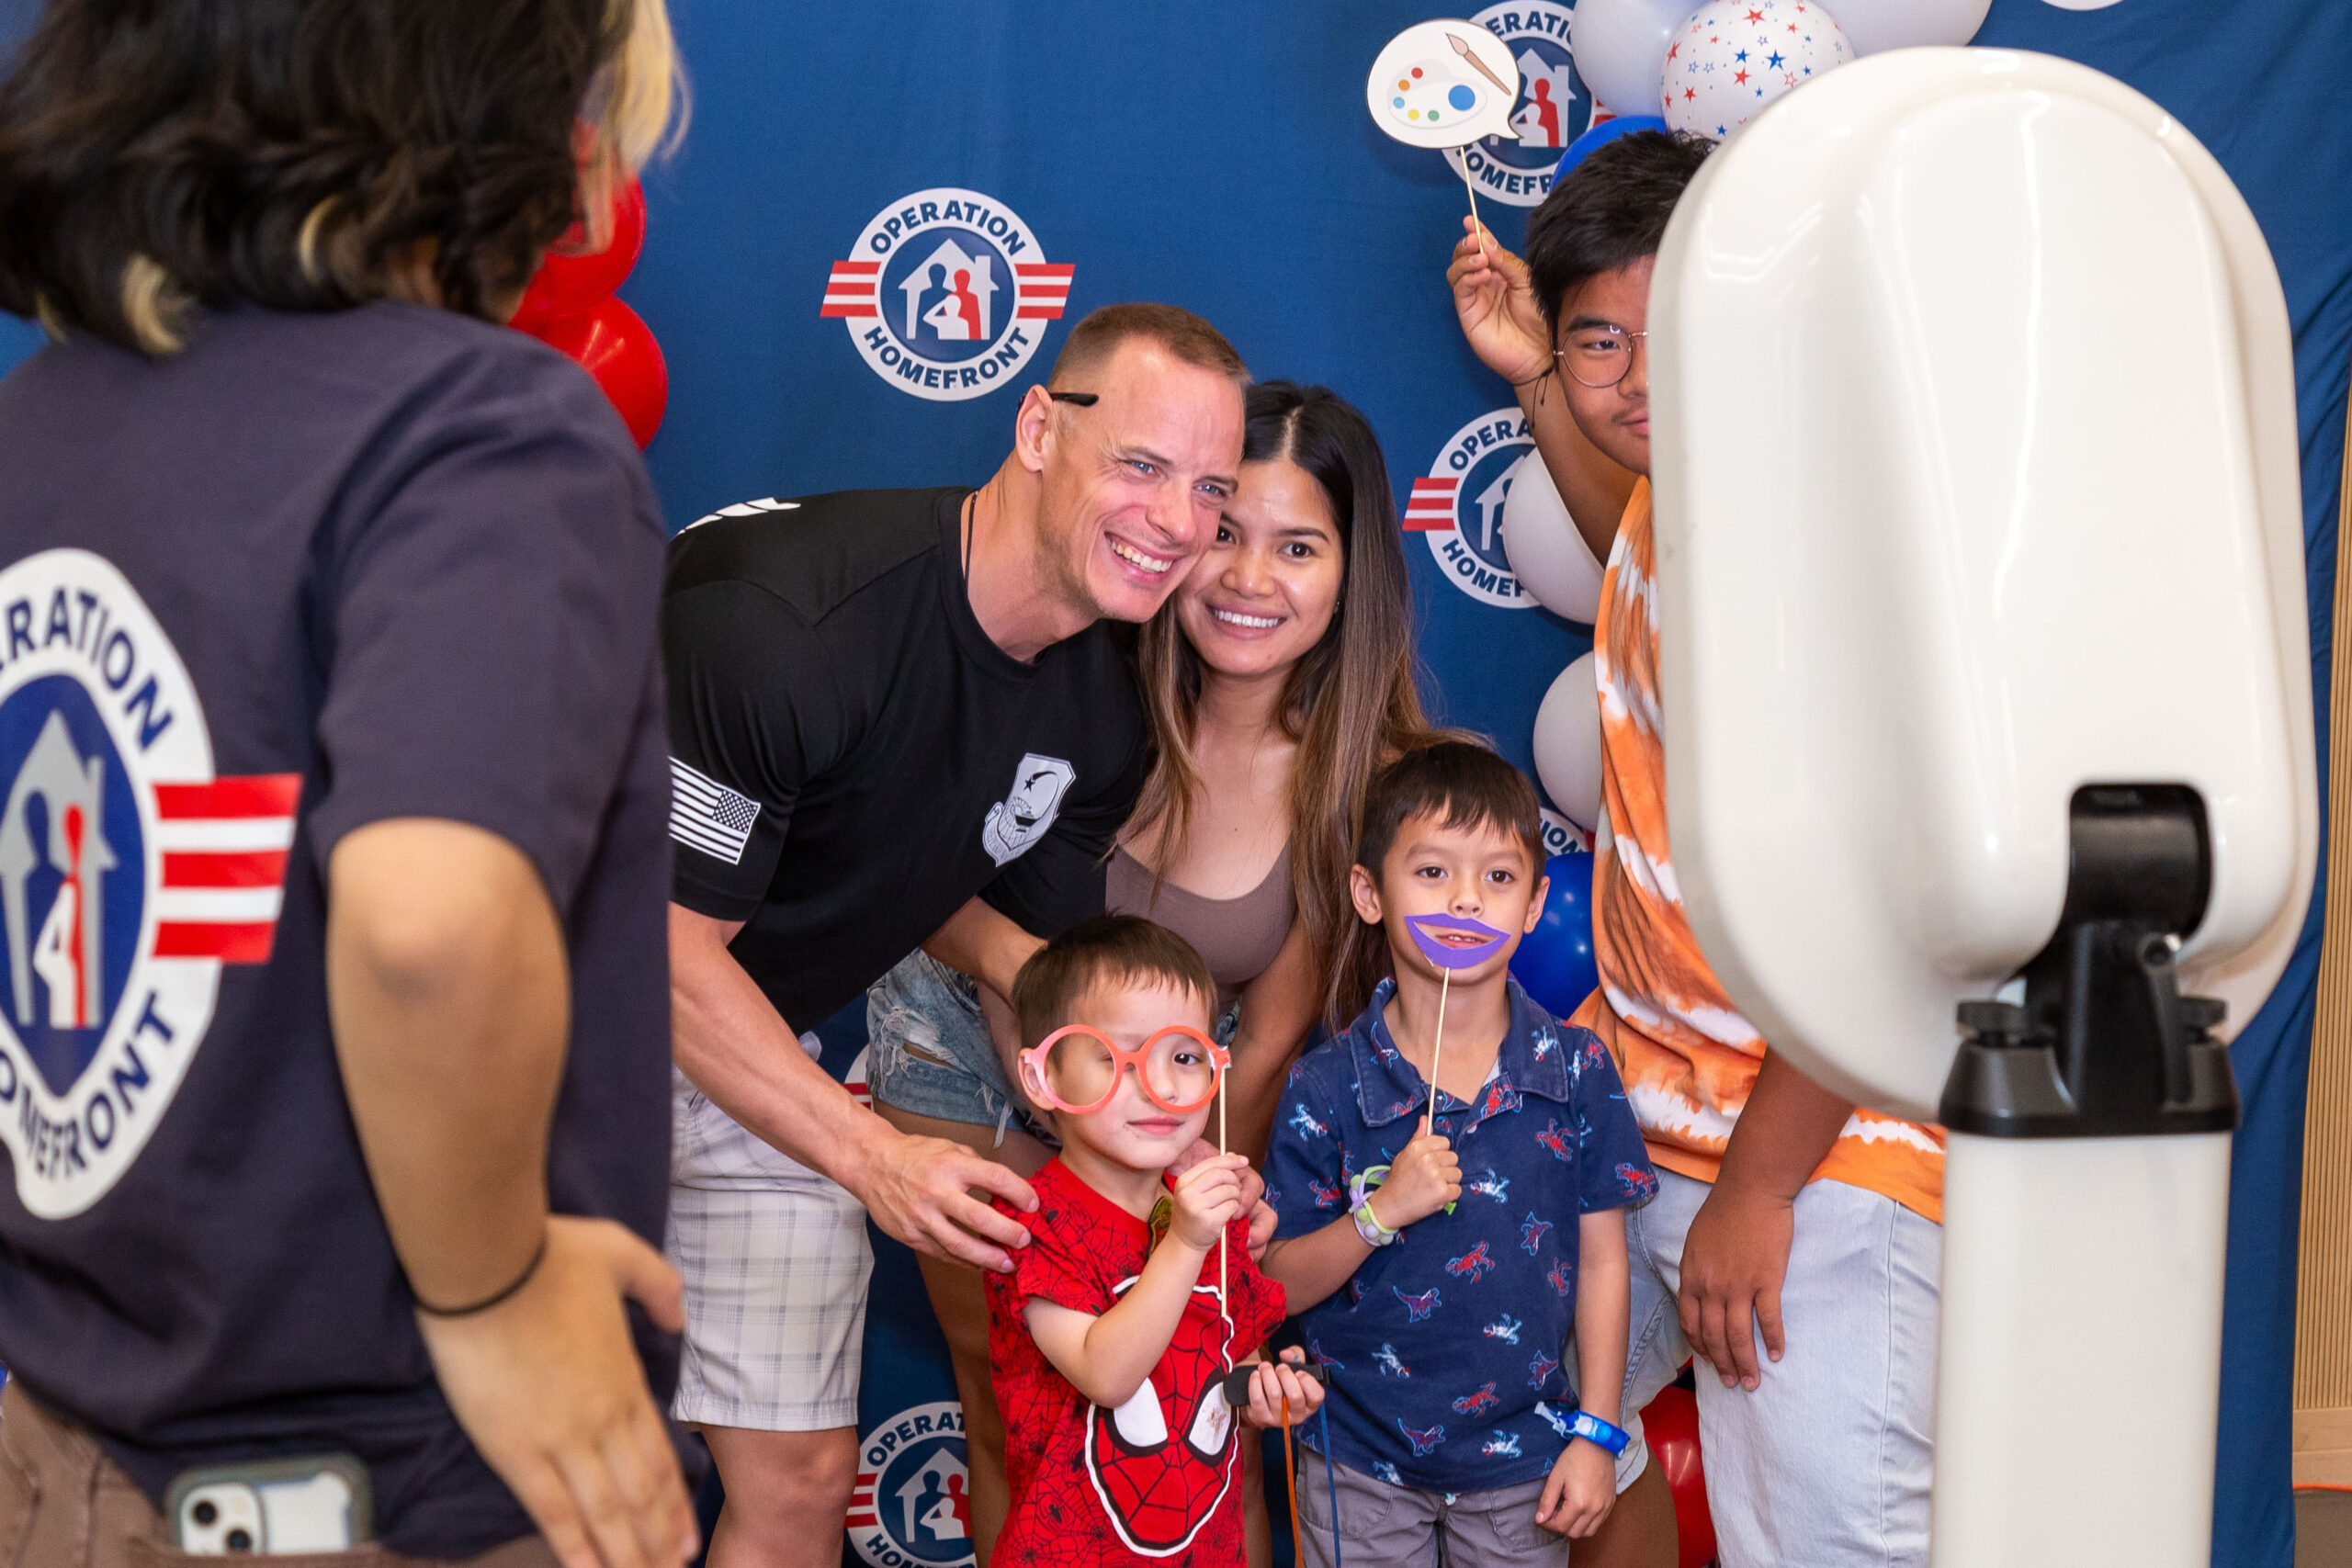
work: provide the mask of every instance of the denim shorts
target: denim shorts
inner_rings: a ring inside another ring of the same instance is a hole
[[[1057,1141],[1009,1083],[978,1004],[977,981],[917,949],[870,987],[867,995],[867,1084],[874,1100],[909,1113],[994,1129],[998,1145],[1012,1127]]]
[[[870,987],[867,995],[867,1085],[874,1100],[908,1113],[993,1129],[1000,1145],[1007,1130],[1019,1129],[1057,1148],[1059,1145],[1050,1127],[1008,1080],[978,1004],[977,981],[917,950]],[[1229,1044],[1238,1026],[1238,1004],[1219,1019],[1215,1032],[1220,1043]]]

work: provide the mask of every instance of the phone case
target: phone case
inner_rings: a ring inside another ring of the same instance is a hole
[[[200,1468],[175,1477],[166,1494],[164,1512],[174,1549],[199,1555],[271,1555],[350,1549],[373,1540],[372,1495],[366,1467],[351,1454],[333,1453],[286,1460]]]

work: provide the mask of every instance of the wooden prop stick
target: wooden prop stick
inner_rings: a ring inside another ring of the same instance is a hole
[[[1467,168],[1465,157],[1462,171],[1469,198],[1471,210],[1474,220],[1474,235],[1476,239],[1482,260],[1488,259],[1484,243],[1484,224],[1478,215],[1475,186]]]
[[[1449,30],[1445,36],[1453,51],[1471,67],[1479,73],[1498,91],[1510,96],[1512,91],[1476,53],[1466,41]],[[1486,255],[1483,223],[1478,218],[1475,187],[1467,167],[1465,150],[1462,171],[1469,196],[1475,232],[1483,260]]]
[[[1433,1033],[1431,1064],[1429,1077],[1430,1091],[1429,1108],[1425,1113],[1423,1135],[1428,1136],[1432,1132],[1434,1112],[1440,1093],[1439,1072],[1442,1057],[1442,1027],[1447,996],[1450,988],[1451,969],[1442,969],[1441,1001]]]
[[[1227,1331],[1228,1344],[1233,1326],[1229,1314],[1227,1264],[1227,1227],[1220,1227],[1218,1242],[1219,1262],[1219,1299],[1220,1315]],[[1223,1091],[1226,1085],[1220,1080],[1217,1091],[1218,1154],[1221,1158],[1227,1151],[1226,1101]]]
[[[1283,1428],[1286,1492],[1294,1542],[1303,1542],[1305,1539],[1300,1527],[1298,1510],[1298,1480],[1293,1445],[1291,1415],[1286,1393],[1283,1398]]]

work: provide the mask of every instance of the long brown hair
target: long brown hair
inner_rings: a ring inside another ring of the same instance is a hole
[[[1292,461],[1318,482],[1340,530],[1344,576],[1331,625],[1289,671],[1277,715],[1284,733],[1298,748],[1291,785],[1291,877],[1318,973],[1326,976],[1326,1020],[1336,1031],[1362,1010],[1380,976],[1353,974],[1361,965],[1342,963],[1356,918],[1348,892],[1367,787],[1374,772],[1405,752],[1446,738],[1429,725],[1416,684],[1409,583],[1384,455],[1366,419],[1331,389],[1277,380],[1253,386],[1247,394],[1244,462]],[[1154,859],[1163,868],[1182,857],[1201,784],[1192,749],[1203,678],[1201,660],[1179,626],[1173,599],[1141,630],[1136,651],[1155,741],[1155,760],[1138,801],[1135,820],[1157,823]]]

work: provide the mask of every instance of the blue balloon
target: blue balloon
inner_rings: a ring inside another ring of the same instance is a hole
[[[1554,182],[1563,177],[1595,148],[1634,131],[1668,130],[1666,120],[1657,116],[1615,117],[1586,130],[1571,142],[1554,171]]]
[[[1566,1020],[1599,986],[1591,928],[1591,878],[1594,857],[1584,852],[1550,857],[1545,869],[1551,883],[1544,910],[1534,930],[1522,939],[1511,961],[1510,971],[1532,998],[1559,1019]]]

